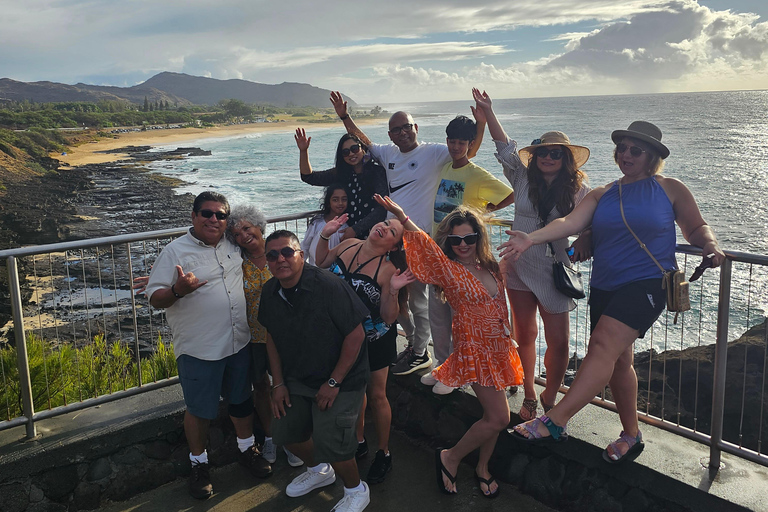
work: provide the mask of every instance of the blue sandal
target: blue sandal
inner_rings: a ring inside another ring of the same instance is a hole
[[[565,427],[558,426],[551,421],[546,415],[543,415],[527,423],[522,423],[514,427],[512,431],[513,436],[531,444],[542,444],[566,441],[569,435],[565,432]],[[539,424],[543,424],[549,432],[550,436],[543,436],[539,431]],[[521,430],[526,433],[521,433]]]

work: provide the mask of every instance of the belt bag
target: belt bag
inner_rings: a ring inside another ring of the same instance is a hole
[[[686,280],[684,272],[680,270],[665,270],[648,249],[646,245],[640,240],[628,224],[624,214],[622,195],[621,179],[619,182],[619,188],[620,210],[622,218],[627,228],[639,244],[641,248],[645,251],[659,268],[663,274],[662,283],[662,287],[666,292],[667,307],[668,311],[675,313],[674,322],[676,325],[679,313],[690,310],[689,287],[689,282]]]

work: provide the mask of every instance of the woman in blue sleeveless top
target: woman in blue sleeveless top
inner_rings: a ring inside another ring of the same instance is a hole
[[[620,179],[591,191],[571,213],[530,234],[508,231],[513,237],[503,245],[502,257],[515,259],[529,247],[577,233],[591,224],[594,256],[590,295],[591,334],[588,352],[568,393],[548,414],[514,427],[516,434],[530,442],[568,439],[565,430],[566,422],[606,386],[610,385],[623,428],[618,440],[609,444],[602,457],[610,463],[632,460],[643,450],[643,444],[637,417],[637,379],[633,366],[632,344],[650,328],[665,307],[666,294],[662,287],[662,272],[628,229],[627,223],[665,270],[676,269],[675,248],[675,221],[688,243],[702,248],[705,257],[710,256],[712,266],[719,266],[725,258],[713,231],[704,220],[690,190],[680,181],[658,175],[670,150],[661,142],[662,132],[652,123],[635,121],[625,130],[613,131],[612,138],[615,143],[614,158],[623,175]]]
[[[328,250],[328,240],[347,220],[347,213],[326,223],[321,233],[315,257],[318,266],[327,268],[348,283],[370,311],[370,315],[364,322],[371,376],[366,394],[374,416],[379,446],[366,480],[370,484],[382,482],[393,465],[388,449],[388,444],[391,421],[391,408],[386,395],[386,385],[389,368],[396,358],[396,317],[407,307],[407,290],[403,287],[416,280],[408,269],[402,245],[403,225],[396,219],[388,219],[373,226],[366,240],[351,238]],[[361,458],[367,454],[367,443],[363,435],[365,399],[357,423],[357,433],[360,446],[355,458]]]

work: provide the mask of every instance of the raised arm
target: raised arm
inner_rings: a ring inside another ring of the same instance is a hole
[[[470,159],[474,158],[478,152],[483,140],[486,123],[486,116],[483,110],[470,106],[473,116],[476,121],[476,135],[472,145],[471,146],[468,151],[467,156]]]
[[[331,91],[330,100],[337,114],[342,121],[348,134],[355,135],[365,144],[369,146],[372,142],[365,134],[356,124],[349,115],[347,107],[347,103],[343,98],[340,92],[336,91]]]
[[[376,193],[373,198],[389,212],[393,214],[403,225],[404,229],[410,231],[422,231],[405,213],[401,207],[388,196],[383,197]]]
[[[311,137],[307,137],[304,128],[297,128],[294,137],[298,148],[300,152],[300,157],[299,161],[300,171],[301,175],[307,175],[312,174],[312,169],[308,155],[308,150],[311,141]]]
[[[335,259],[340,248],[349,246],[347,242],[336,245],[333,249],[329,249],[329,245],[330,237],[340,229],[340,227],[346,223],[349,215],[345,213],[327,222],[320,233],[315,254],[315,262],[318,267],[324,268],[328,268]]]
[[[492,100],[484,90],[481,94],[478,88],[473,88],[472,92],[474,100],[476,101],[476,106],[473,110],[480,110],[484,113],[488,128],[493,140],[502,141],[506,141],[508,137],[496,116],[492,108]]]

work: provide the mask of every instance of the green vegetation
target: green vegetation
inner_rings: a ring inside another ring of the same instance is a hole
[[[79,348],[67,344],[56,347],[33,334],[28,334],[27,347],[35,411],[52,408],[138,386],[138,368],[131,350],[124,344],[118,341],[108,342],[103,334],[96,335],[92,343]],[[8,420],[23,415],[15,347],[0,349],[0,367],[2,371],[0,386],[0,408]],[[177,370],[172,344],[165,345],[159,337],[156,350],[150,357],[141,360],[142,382],[156,381],[176,376]]]

